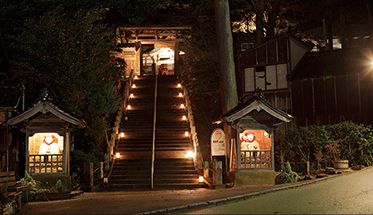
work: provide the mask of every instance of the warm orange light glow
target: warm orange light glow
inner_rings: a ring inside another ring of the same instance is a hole
[[[120,135],[122,139],[124,136],[124,132],[121,132]]]
[[[185,132],[185,137],[188,137],[189,136],[189,132]]]
[[[130,110],[131,108],[130,104],[129,106],[128,104],[127,109]]]
[[[204,181],[204,180],[203,176],[199,176],[199,181],[200,183]]]
[[[184,108],[184,104],[181,104],[180,107],[182,110]]]
[[[134,94],[131,93],[130,96],[132,99],[134,96]]]
[[[180,83],[176,86],[179,88],[181,88],[181,84]]]
[[[181,93],[179,93],[179,97],[183,97],[183,94]]]
[[[186,120],[186,116],[184,116],[183,115],[182,120]]]
[[[134,79],[138,79],[138,76],[135,76]]]
[[[115,158],[120,158],[120,153],[118,151],[115,156],[117,157]]]
[[[187,158],[194,158],[194,153],[192,151],[188,151],[186,155]]]
[[[134,84],[133,83],[132,88],[136,88],[136,85]]]

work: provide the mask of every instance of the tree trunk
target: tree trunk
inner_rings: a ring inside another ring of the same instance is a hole
[[[326,50],[332,51],[333,49],[333,40],[332,23],[332,18],[331,0],[328,0],[327,5],[327,16],[326,20],[327,28],[327,39]]]
[[[231,30],[229,4],[229,0],[214,0],[215,12],[215,17],[217,37],[219,68],[219,75],[221,91],[222,101],[222,109],[223,113],[225,113],[237,105],[238,101],[236,80],[233,50],[233,40]]]
[[[261,45],[264,41],[264,24],[263,26],[264,18],[264,4],[263,0],[259,0],[257,5],[256,12],[256,19],[255,23],[256,27],[256,45]]]

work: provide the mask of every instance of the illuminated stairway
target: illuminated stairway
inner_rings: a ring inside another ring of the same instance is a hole
[[[185,102],[182,88],[177,86],[179,82],[176,76],[158,76],[157,113],[155,143],[154,189],[187,189],[203,187],[198,181],[198,176],[195,170],[192,158],[186,158],[187,151],[193,151],[188,124],[187,116],[187,112],[185,108]],[[120,140],[116,150],[121,156],[115,162],[113,170],[108,182],[113,187],[119,189],[130,189],[151,188],[151,168],[153,135],[154,97],[155,76],[140,76],[134,82],[135,86],[130,92],[133,96],[128,103],[132,108],[127,110],[127,113],[122,121],[121,131],[125,134]],[[184,108],[180,106],[183,104]]]

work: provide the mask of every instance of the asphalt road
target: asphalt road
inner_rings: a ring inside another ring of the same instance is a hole
[[[348,174],[293,189],[289,189],[249,198],[243,201],[224,204],[203,209],[185,212],[184,214],[373,214],[373,167],[350,174]]]
[[[264,191],[284,187],[277,185],[275,186],[256,186],[237,188],[212,190],[208,189],[180,190],[160,190],[138,191],[97,192],[87,192],[73,199],[44,202],[31,202],[22,206],[22,210],[17,214],[134,214],[161,210],[178,207],[182,207],[187,210],[189,205],[197,204],[202,202],[207,204],[206,202],[224,198],[231,197]]]

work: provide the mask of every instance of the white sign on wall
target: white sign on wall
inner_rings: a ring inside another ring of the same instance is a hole
[[[214,156],[222,156],[226,155],[226,140],[224,131],[220,128],[215,128],[217,129],[214,129],[211,135],[211,155]]]

